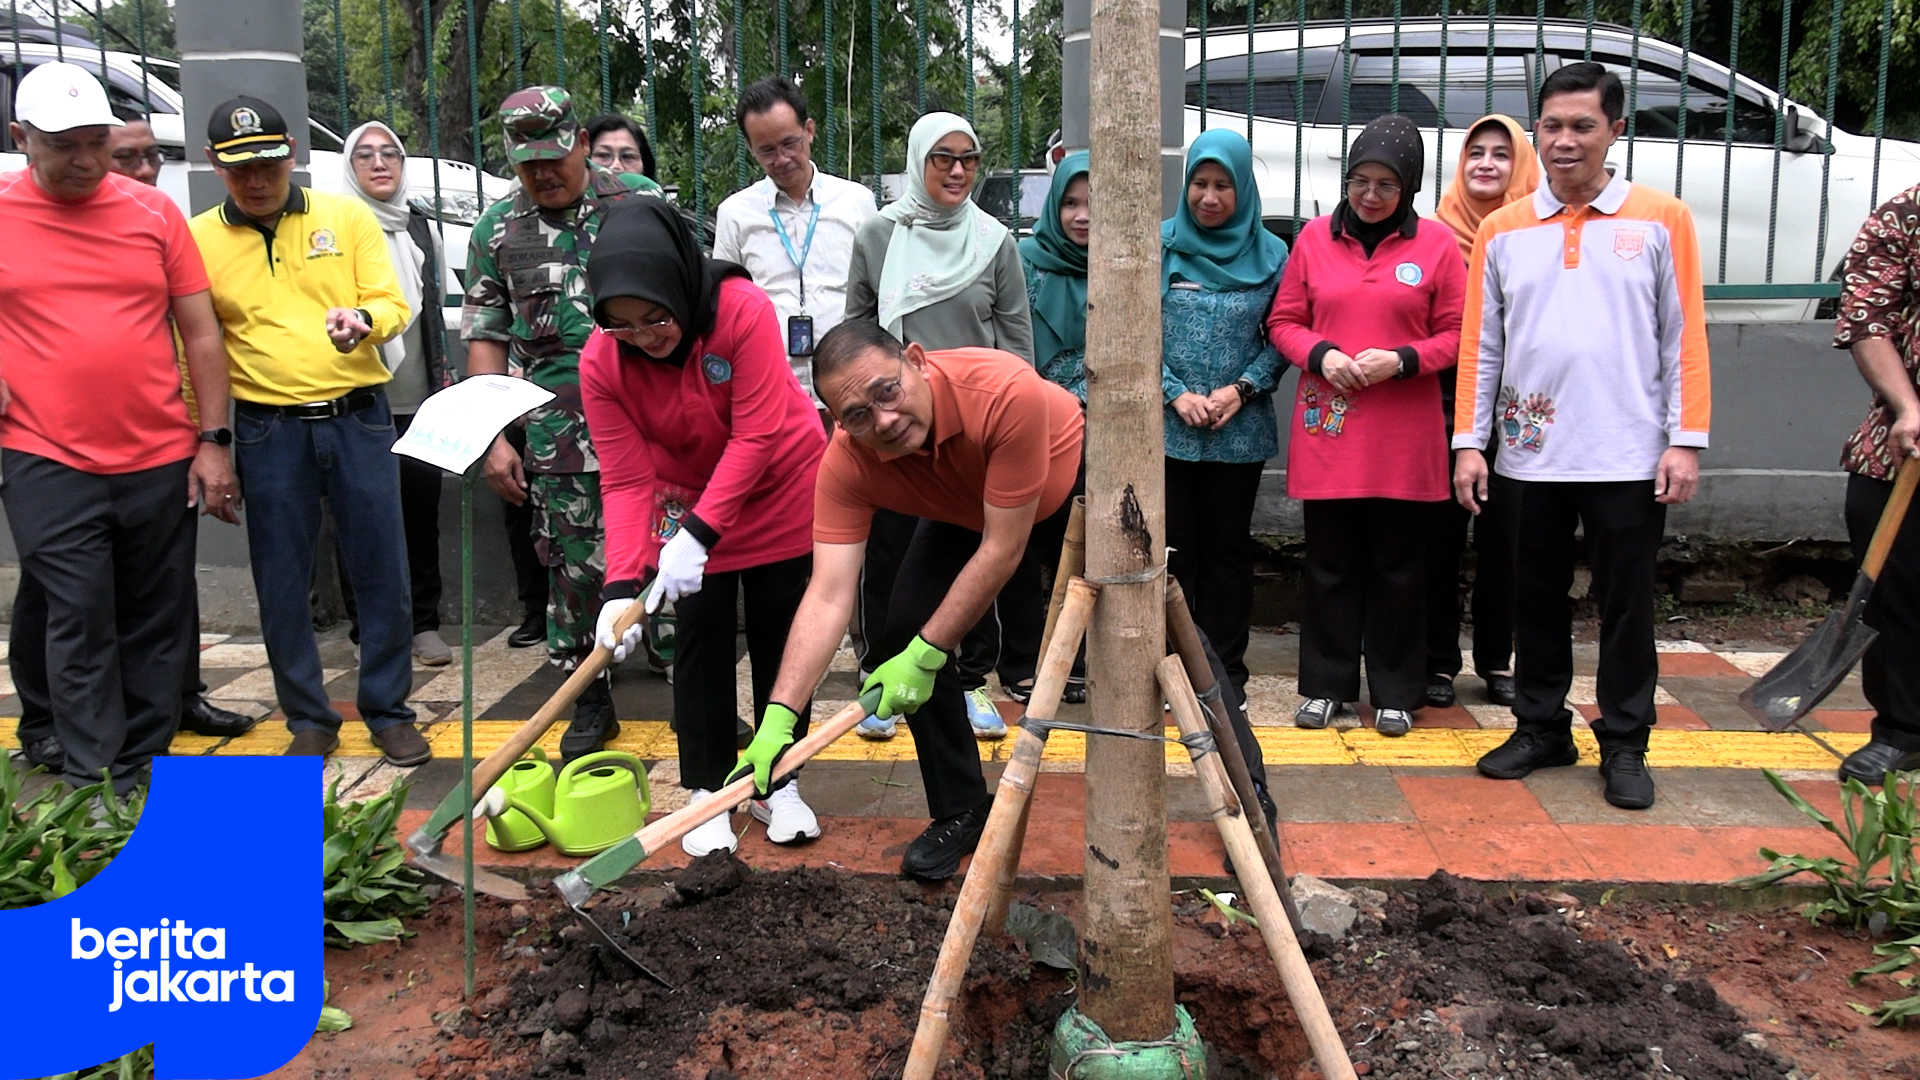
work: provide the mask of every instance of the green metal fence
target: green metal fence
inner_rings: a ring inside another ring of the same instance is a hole
[[[1286,234],[1338,198],[1328,180],[1357,129],[1380,112],[1406,112],[1428,131],[1433,175],[1426,204],[1447,181],[1473,117],[1501,109],[1530,124],[1540,78],[1557,65],[1593,58],[1618,69],[1628,89],[1627,132],[1612,157],[1633,180],[1673,190],[1693,205],[1714,296],[1766,302],[1832,294],[1831,270],[1862,217],[1890,193],[1920,180],[1920,104],[1889,92],[1920,79],[1913,0],[1533,0],[1395,0],[1193,0],[1185,77],[1189,131],[1230,122],[1254,141],[1271,225]],[[650,134],[661,180],[698,217],[759,174],[732,122],[731,104],[748,81],[785,73],[803,86],[820,132],[814,155],[823,167],[875,185],[902,167],[906,128],[926,108],[963,112],[981,132],[990,168],[1036,167],[1058,119],[1061,0],[965,0],[961,6],[908,0],[304,0],[312,117],[341,133],[374,116],[389,122],[418,153],[503,172],[491,110],[512,87],[540,80],[568,85],[585,114],[614,110],[634,116]],[[44,55],[86,54],[104,72],[128,55],[138,62],[137,96],[154,109],[153,63],[172,56],[171,10],[165,0],[7,0],[15,73]],[[1000,176],[1008,214],[1019,213],[1019,178]]]

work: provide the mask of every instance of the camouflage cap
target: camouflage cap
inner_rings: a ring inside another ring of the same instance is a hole
[[[516,90],[504,100],[498,112],[503,127],[507,157],[511,164],[567,157],[576,146],[580,128],[574,112],[570,94],[562,87],[539,85]]]

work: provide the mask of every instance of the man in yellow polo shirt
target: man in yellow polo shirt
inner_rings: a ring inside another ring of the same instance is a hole
[[[360,199],[292,186],[293,141],[280,114],[266,102],[242,96],[216,107],[208,123],[208,155],[230,194],[223,204],[197,215],[190,224],[205,261],[231,364],[235,456],[247,517],[250,556],[275,691],[294,738],[287,754],[325,755],[337,747],[342,718],[329,702],[312,625],[309,593],[323,496],[332,510],[348,576],[361,610],[361,655],[356,705],[388,762],[401,767],[423,764],[431,755],[410,709],[412,622],[392,418],[382,385],[391,377],[374,347],[396,334],[410,316],[379,225]]]

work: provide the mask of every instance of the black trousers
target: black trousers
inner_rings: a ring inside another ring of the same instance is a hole
[[[1865,655],[1862,665],[1863,692],[1876,714],[1871,723],[1872,738],[1906,751],[1920,750],[1920,524],[1911,510],[1878,577],[1864,619],[1880,634]],[[1849,477],[1844,512],[1856,562],[1863,559],[1883,509],[1893,490],[1893,484],[1856,474]]]
[[[1434,515],[1433,504],[1391,499],[1304,500],[1306,554],[1301,587],[1300,695],[1345,702],[1358,701],[1363,654],[1371,705],[1412,711],[1424,703],[1426,533]]]
[[[400,501],[411,588],[413,633],[439,630],[441,624],[440,611],[443,589],[440,561],[440,525],[439,510],[443,473],[438,467],[407,455],[398,455],[399,467]],[[341,548],[334,546],[342,598],[350,624],[350,637],[356,644],[359,640],[358,610]],[[404,435],[414,418],[412,414],[395,414],[396,437]]]
[[[1244,657],[1248,646],[1253,584],[1253,544],[1249,529],[1264,463],[1194,462],[1166,459],[1165,503],[1167,544],[1174,549],[1168,557],[1168,571],[1181,583],[1195,622],[1214,644],[1234,685],[1243,690],[1250,676]]]
[[[675,726],[680,754],[680,785],[687,789],[718,790],[737,763],[736,638],[738,604],[744,592],[744,627],[750,661],[754,716],[763,715],[786,645],[792,621],[810,579],[811,553],[803,556],[738,571],[705,574],[700,591],[675,601],[677,635],[673,693]],[[811,704],[790,702],[800,716],[793,735],[796,742],[807,734],[811,716]]]
[[[873,515],[862,568],[859,599],[861,633],[859,658],[860,668],[869,672],[898,653],[899,648],[888,651],[876,646],[876,639],[883,638],[890,621],[891,595],[907,549],[921,519],[880,508]],[[968,690],[985,685],[988,676],[1000,662],[1002,648],[1000,615],[997,600],[962,640],[957,656],[951,660]]]
[[[130,791],[154,755],[166,749],[179,721],[184,670],[196,646],[193,623],[195,512],[185,500],[189,461],[124,474],[92,475],[37,455],[7,449],[0,453],[1,495],[23,567],[39,582],[46,599],[44,658],[53,729],[67,755],[63,779],[75,787],[99,782],[104,770],[119,793]]]
[[[47,673],[45,631],[47,615],[47,596],[36,578],[23,566],[11,616],[8,661],[10,675],[21,703],[21,717],[16,735],[22,747],[55,734]],[[200,614],[196,587],[192,600],[193,639],[190,643],[182,684],[181,705],[183,713],[197,705],[207,689],[201,674],[201,660],[198,640]]]
[[[1558,733],[1570,730],[1572,714],[1565,704],[1573,676],[1570,591],[1576,556],[1575,526],[1584,531],[1593,598],[1599,608],[1601,631],[1596,699],[1601,715],[1591,726],[1603,750],[1619,747],[1646,750],[1649,730],[1656,721],[1654,695],[1658,672],[1654,635],[1654,592],[1657,551],[1664,534],[1666,507],[1655,501],[1651,480],[1608,482],[1528,482],[1495,475],[1492,479],[1492,498],[1507,500],[1515,537],[1516,721],[1519,728]]]
[[[531,533],[533,514],[530,502],[515,505],[503,500],[504,519],[510,554],[514,568],[518,598],[527,616],[545,618],[548,595],[548,571],[539,559]],[[503,432],[518,456],[524,458],[526,443],[524,429],[516,425],[509,425]]]
[[[1475,669],[1483,679],[1491,672],[1510,671],[1513,639],[1513,575],[1512,534],[1504,501],[1488,498],[1478,519],[1454,500],[1435,504],[1427,552],[1427,673],[1457,677],[1463,666],[1459,638],[1460,615],[1459,570],[1470,527],[1476,560],[1471,596],[1473,658]]]
[[[931,817],[937,820],[975,809],[989,801],[973,732],[967,718],[964,695],[977,684],[951,659],[937,674],[931,696],[908,720],[915,742]],[[982,534],[954,525],[921,518],[917,523],[901,558],[891,591],[884,630],[870,639],[873,654],[883,661],[904,650],[942,603],[952,585],[979,546]],[[1035,523],[1027,547],[1058,552],[1071,508],[1070,498],[1056,512]]]

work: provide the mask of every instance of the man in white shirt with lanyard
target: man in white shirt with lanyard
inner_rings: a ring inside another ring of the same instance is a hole
[[[778,311],[792,367],[804,388],[814,395],[810,361],[816,340],[843,321],[845,305],[845,287],[856,229],[878,210],[870,189],[815,168],[810,156],[816,126],[807,116],[806,96],[787,79],[774,77],[754,83],[742,92],[735,114],[749,151],[765,171],[766,178],[728,197],[718,208],[713,258],[740,264],[769,296]]]

